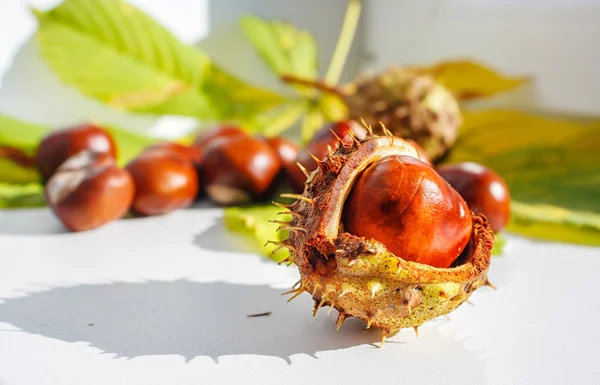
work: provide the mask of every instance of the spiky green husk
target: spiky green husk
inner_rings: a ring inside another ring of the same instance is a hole
[[[298,200],[289,206],[293,219],[281,227],[290,231],[290,236],[282,245],[289,247],[293,261],[299,268],[301,275],[299,287],[291,291],[297,295],[303,292],[309,292],[315,301],[315,311],[322,306],[332,306],[340,312],[339,324],[348,316],[360,318],[369,325],[382,328],[384,337],[407,327],[418,327],[426,321],[450,312],[467,300],[473,291],[488,283],[487,276],[494,236],[490,226],[483,216],[474,216],[472,236],[468,246],[461,257],[463,263],[455,267],[443,269],[404,260],[393,254],[380,242],[358,237],[344,232],[341,223],[341,210],[357,176],[370,164],[388,155],[406,155],[419,157],[414,148],[404,140],[390,135],[376,136],[371,132],[364,140],[342,145],[334,154],[327,157],[309,177],[303,194],[295,196]]]
[[[345,101],[349,108],[351,119],[364,119],[366,123],[377,127],[380,121],[395,135],[407,139],[413,139],[424,148],[432,160],[436,160],[448,151],[455,142],[462,119],[458,103],[451,93],[444,87],[435,81],[431,76],[404,68],[392,68],[375,76],[361,79],[344,87]]]

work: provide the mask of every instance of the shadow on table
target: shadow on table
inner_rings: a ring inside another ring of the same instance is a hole
[[[240,234],[228,231],[226,229],[223,218],[217,218],[210,226],[194,237],[193,243],[203,249],[217,251],[247,253],[253,251],[257,253],[261,253],[261,249],[257,247],[257,243],[250,237]]]
[[[0,211],[0,234],[25,235],[52,235],[69,233],[66,229],[48,208],[30,208],[21,210],[4,210]]]
[[[354,319],[347,320],[343,328],[336,334],[334,323],[338,311],[333,311],[328,318],[326,308],[314,319],[311,314],[312,301],[308,295],[304,295],[288,304],[279,290],[263,285],[240,285],[220,282],[202,283],[181,280],[170,282],[119,283],[86,285],[56,288],[0,303],[0,321],[12,324],[24,331],[70,342],[84,341],[108,353],[114,353],[119,357],[178,354],[189,361],[197,356],[208,356],[215,360],[222,355],[251,354],[280,357],[290,363],[292,355],[302,353],[315,356],[315,352],[348,348],[362,344],[372,344],[380,339],[379,331],[364,331],[364,323]],[[248,314],[271,312],[268,316],[248,317]]]

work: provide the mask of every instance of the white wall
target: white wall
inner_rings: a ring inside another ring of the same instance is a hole
[[[367,32],[365,44],[368,50],[367,65],[381,69],[393,63],[404,64],[429,63],[451,57],[469,57],[481,60],[511,74],[533,74],[536,80],[535,91],[537,101],[542,108],[589,114],[600,114],[600,0],[438,0],[370,0],[367,16]]]

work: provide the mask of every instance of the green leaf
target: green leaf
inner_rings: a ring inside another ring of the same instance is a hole
[[[285,260],[289,254],[287,249],[283,248],[276,250],[278,246],[271,244],[266,241],[280,241],[286,239],[288,235],[286,231],[277,231],[279,225],[268,221],[278,219],[282,221],[288,221],[292,218],[286,215],[277,215],[282,209],[272,205],[256,205],[258,206],[238,207],[233,207],[225,209],[224,221],[229,230],[241,233],[251,237],[256,241],[256,244],[261,253],[278,262]]]
[[[594,246],[600,246],[600,215],[588,212],[578,212],[550,205],[538,205],[526,204],[515,201],[512,204],[512,217],[508,230],[532,237],[560,242],[573,243]]]
[[[325,92],[319,101],[319,105],[327,121],[334,122],[344,120],[348,118],[349,113],[348,108],[340,96],[330,93]]]
[[[2,115],[0,115],[0,182],[13,183],[27,183],[38,182],[40,177],[37,171],[33,166],[31,157],[34,153],[40,140],[48,130],[41,126],[25,122]]]
[[[22,121],[0,114],[0,146],[5,146],[18,148],[26,152],[32,153],[37,148],[38,144],[46,133],[48,132],[48,128],[38,125]]]
[[[241,20],[241,26],[244,33],[267,65],[278,75],[291,75],[306,79],[315,79],[318,74],[318,52],[316,43],[314,38],[309,32],[296,29],[293,25],[280,21],[266,21],[254,16],[243,16]]]
[[[21,183],[19,184],[28,183],[39,182],[40,176],[36,169],[33,167],[26,167],[17,163],[10,159],[6,158],[0,157],[0,182],[13,183]]]
[[[305,102],[297,102],[293,103],[286,103],[260,114],[255,115],[252,120],[241,123],[252,132],[255,133],[260,133],[265,136],[270,137],[276,136],[287,130],[297,122],[298,122],[307,108]]]
[[[113,137],[118,147],[117,162],[120,167],[124,166],[131,160],[137,156],[147,147],[157,142],[157,139],[152,138],[131,132],[112,126],[98,124],[105,128]]]
[[[474,161],[488,166],[503,176],[509,186],[513,202],[512,217],[509,230],[532,236],[553,240],[586,244],[600,244],[600,206],[599,202],[600,180],[600,123],[583,122],[578,120],[552,118],[511,110],[489,110],[463,113],[465,121],[459,139],[446,163]]]
[[[219,121],[242,122],[272,108],[287,102],[287,99],[270,91],[249,86],[240,80],[226,73],[212,65],[211,70],[207,76],[210,80],[205,84],[205,92],[210,96],[211,100],[220,110]]]
[[[492,256],[502,256],[506,244],[506,240],[502,234],[496,234],[496,236],[494,244],[492,250]]]
[[[65,82],[76,87],[83,93],[119,109],[156,114],[186,115],[207,119],[238,118],[249,110],[263,110],[281,102],[281,96],[246,85],[216,67],[206,55],[193,47],[185,45],[149,16],[121,0],[90,1],[86,0],[67,0],[59,6],[47,12],[34,11],[39,21],[37,37],[42,56],[58,76]],[[224,94],[231,95],[224,104]]]
[[[41,207],[45,205],[43,186],[39,183],[17,184],[4,183],[0,182],[0,209],[7,208]]]
[[[316,131],[320,129],[325,124],[326,120],[324,115],[322,111],[319,107],[320,106],[316,106],[311,109],[307,113],[303,120],[301,131],[302,142],[306,144],[310,141]]]

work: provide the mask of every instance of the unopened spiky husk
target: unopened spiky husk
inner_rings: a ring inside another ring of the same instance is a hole
[[[393,134],[402,138],[414,140],[421,145],[433,160],[440,158],[454,145],[459,127],[462,121],[459,105],[451,93],[429,75],[401,67],[390,69],[371,77],[363,78],[344,86],[345,101],[349,108],[351,118],[357,120],[361,118],[374,127],[379,127],[379,122],[383,123]]]
[[[344,232],[341,224],[341,211],[354,182],[360,173],[370,164],[388,155],[406,155],[418,157],[418,153],[408,142],[393,136],[378,136],[370,132],[364,140],[342,145],[333,155],[328,156],[310,176],[306,183],[305,190],[289,208],[293,212],[292,219],[284,228],[290,231],[290,237],[283,243],[289,247],[292,261],[299,267],[301,275],[299,286],[290,292],[297,294],[309,292],[315,301],[315,311],[322,306],[331,306],[339,310],[338,327],[348,315],[365,320],[368,327],[375,326],[382,329],[384,338],[402,328],[412,327],[416,328],[428,320],[447,314],[466,301],[474,290],[489,283],[487,277],[494,236],[490,226],[484,217],[474,215],[472,235],[468,246],[460,257],[461,263],[455,267],[443,269],[404,260],[393,254],[380,242],[358,237]]]

